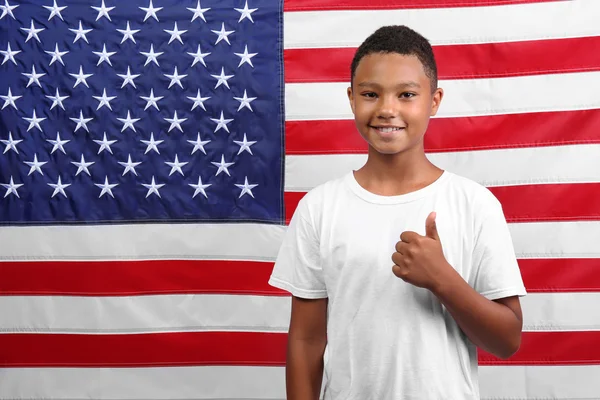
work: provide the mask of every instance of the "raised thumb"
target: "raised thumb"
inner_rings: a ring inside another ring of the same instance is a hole
[[[428,216],[426,220],[426,236],[439,241],[439,237],[438,233],[435,218],[436,220],[436,214],[435,212],[431,212]]]

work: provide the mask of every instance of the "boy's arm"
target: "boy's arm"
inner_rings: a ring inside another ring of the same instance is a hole
[[[507,358],[513,355],[520,347],[522,326],[522,313],[518,296],[513,296],[493,301],[489,300],[474,290],[451,266],[448,270],[449,274],[442,283],[431,289],[445,306],[460,327],[473,343],[484,350],[501,358]]]
[[[327,340],[326,336],[327,326],[327,309],[328,299],[304,299],[293,296],[292,301],[291,317],[288,340],[286,375],[287,400],[318,400],[320,395],[323,373],[323,357]]]
[[[428,289],[439,298],[471,341],[486,351],[501,358],[508,358],[520,348],[522,325],[522,313],[518,297],[514,296],[495,301],[489,300],[471,287],[447,261],[444,256],[435,221],[435,213],[431,213],[426,222],[426,237],[413,232],[404,232],[396,246],[396,252],[391,256],[394,263],[392,270],[396,276],[411,284]]]

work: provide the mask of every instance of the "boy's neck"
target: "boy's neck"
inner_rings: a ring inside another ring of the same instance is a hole
[[[367,161],[364,166],[354,172],[355,180],[366,190],[375,194],[385,196],[390,196],[406,194],[423,188],[437,180],[444,171],[430,162],[425,155],[423,150],[416,149],[412,149],[404,153],[393,155],[383,155],[370,148]]]

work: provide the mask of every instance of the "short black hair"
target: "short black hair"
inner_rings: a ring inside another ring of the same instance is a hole
[[[417,57],[423,66],[426,74],[430,80],[432,93],[437,89],[437,67],[433,51],[430,43],[425,37],[408,27],[403,25],[396,25],[392,26],[385,26],[378,29],[367,38],[358,48],[353,58],[351,65],[351,83],[354,78],[357,67],[360,61],[366,56],[375,53],[397,53],[403,55],[412,55]]]

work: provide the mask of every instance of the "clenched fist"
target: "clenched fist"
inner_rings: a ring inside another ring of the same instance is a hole
[[[392,268],[393,273],[398,277],[413,285],[435,291],[448,275],[452,268],[445,258],[443,252],[435,221],[436,214],[432,211],[426,219],[426,235],[422,236],[415,232],[410,231],[406,231],[401,234],[400,239],[395,246],[396,252],[393,253],[392,260],[395,264]]]

